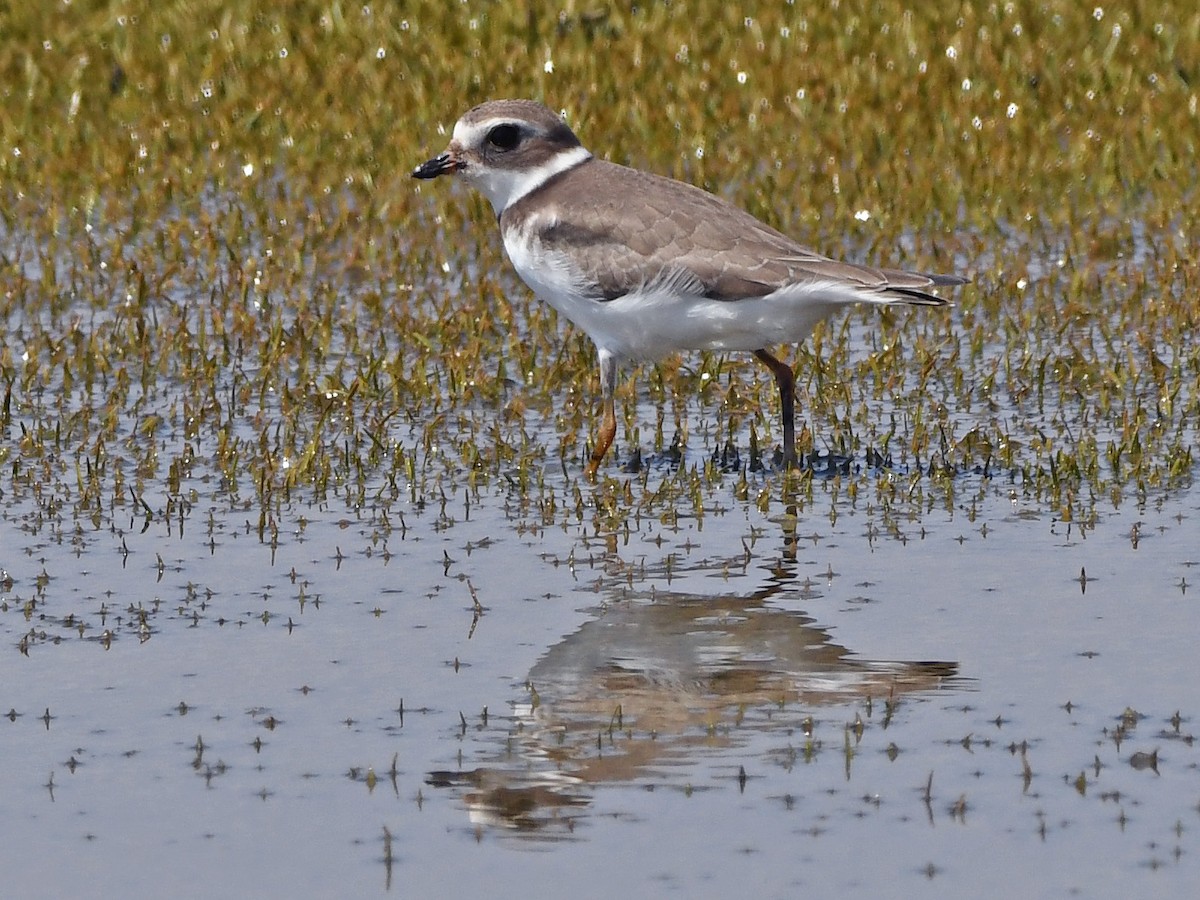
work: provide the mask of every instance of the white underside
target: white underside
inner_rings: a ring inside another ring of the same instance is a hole
[[[681,350],[716,350],[749,351],[804,341],[819,322],[839,307],[874,299],[855,292],[842,283],[828,281],[786,287],[764,296],[734,300],[715,300],[654,284],[614,300],[602,301],[587,295],[580,287],[580,277],[566,254],[541,252],[521,235],[505,235],[505,248],[518,274],[534,293],[590,336],[601,353],[629,360],[657,360]]]

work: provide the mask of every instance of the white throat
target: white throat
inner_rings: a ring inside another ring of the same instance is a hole
[[[461,174],[488,198],[497,216],[501,215],[508,207],[558,174],[589,160],[593,155],[583,146],[576,146],[555,154],[544,162],[532,168],[508,169],[470,165]]]

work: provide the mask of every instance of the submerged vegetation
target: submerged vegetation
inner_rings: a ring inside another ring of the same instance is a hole
[[[1196,883],[1195,527],[1200,398],[1196,145],[1200,135],[1200,13],[1179,2],[824,3],[453,3],[29,0],[0,3],[0,668],[6,809],[7,895],[230,894],[377,893],[398,884],[410,895],[562,891],[563,877],[625,895],[832,894],[975,893],[991,882],[1039,894],[1183,894]],[[467,107],[500,96],[536,98],[561,111],[596,154],[703,185],[829,256],[970,277],[949,309],[857,310],[833,318],[797,349],[799,471],[771,465],[780,434],[776,384],[750,354],[688,354],[626,372],[617,389],[618,436],[594,483],[583,476],[601,404],[592,344],[533,298],[503,257],[492,210],[464,186],[410,179]]]
[[[1101,506],[1191,483],[1200,426],[1195,163],[1199,133],[1200,14],[1138,1],[1119,9],[1065,2],[909,7],[901,3],[737,11],[728,4],[563,7],[557,15],[500,4],[269,3],[265,9],[214,2],[122,4],[80,1],[6,5],[0,18],[0,433],[0,498],[34,500],[33,531],[99,528],[116,516],[183,522],[214,505],[244,508],[268,541],[295,497],[387,510],[396,497],[424,503],[497,484],[531,506],[597,519],[600,530],[616,530],[629,513],[702,515],[714,496],[768,505],[781,497],[805,505],[819,491],[885,509],[968,503],[983,479],[1046,504],[1064,519],[1086,523]],[[642,370],[618,389],[618,449],[595,489],[581,478],[599,394],[590,344],[531,298],[503,260],[489,211],[468,192],[418,186],[407,177],[468,105],[496,96],[532,96],[562,110],[596,153],[704,185],[832,256],[971,276],[952,313],[856,314],[833,320],[797,352],[801,439],[831,477],[750,472],[751,443],[772,447],[779,437],[773,386],[749,357],[701,353]],[[627,465],[638,447],[648,464]]]

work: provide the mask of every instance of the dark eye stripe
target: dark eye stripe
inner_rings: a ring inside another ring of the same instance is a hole
[[[486,139],[490,146],[505,151],[514,149],[521,142],[521,132],[515,124],[505,123],[494,126],[489,130]]]

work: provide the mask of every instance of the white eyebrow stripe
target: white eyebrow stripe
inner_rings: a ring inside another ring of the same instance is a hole
[[[517,124],[512,118],[502,117],[494,117],[477,122],[468,124],[460,120],[456,123],[451,137],[464,146],[474,143],[472,139],[478,135],[482,135],[497,125],[504,124]]]

